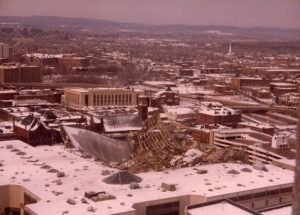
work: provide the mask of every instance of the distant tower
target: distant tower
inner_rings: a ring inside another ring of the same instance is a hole
[[[228,56],[232,56],[233,55],[232,51],[231,42],[229,45],[229,49],[227,54]]]
[[[232,55],[232,49],[231,44],[230,42],[229,48],[228,55]]]

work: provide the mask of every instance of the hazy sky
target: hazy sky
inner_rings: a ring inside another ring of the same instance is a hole
[[[0,16],[6,16],[15,15],[22,16],[43,15],[71,17],[78,17],[102,19],[127,22],[131,22],[151,24],[181,24],[204,25],[230,25],[247,27],[252,26],[263,26],[287,28],[300,28],[300,0],[0,0]]]

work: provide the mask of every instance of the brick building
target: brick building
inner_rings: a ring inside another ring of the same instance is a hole
[[[231,95],[235,94],[235,88],[232,86],[219,84],[215,84],[213,85],[214,93],[223,95],[227,94],[225,95]]]
[[[9,48],[8,44],[0,43],[0,59],[5,59],[9,58]]]
[[[0,90],[0,100],[10,100],[14,99],[14,96],[18,94],[15,90]]]
[[[169,86],[166,90],[162,90],[153,95],[140,95],[138,98],[138,104],[143,104],[148,106],[149,107],[160,107],[163,105],[167,105],[172,106],[179,105],[180,101],[180,98],[174,91],[173,92]]]
[[[232,78],[231,81],[232,86],[233,86],[237,89],[239,89],[245,87],[261,87],[265,86],[266,87],[268,85],[269,81],[265,79],[261,78],[247,77],[234,77],[236,78]]]
[[[14,65],[16,66],[0,66],[0,83],[4,84],[7,83],[12,83],[37,82],[41,82],[41,72],[40,67],[36,66],[18,65]]]
[[[298,88],[295,84],[284,82],[272,82],[274,83],[270,83],[270,90],[274,95],[278,96],[282,94],[293,92],[298,92]]]
[[[40,66],[47,66],[58,67],[59,59],[64,55],[52,55],[46,54],[35,53],[31,54],[27,54],[23,56],[24,59],[26,63],[31,64],[37,65]]]
[[[222,128],[224,128],[226,127],[218,124],[214,124],[212,125],[199,125],[193,128],[192,131],[192,136],[197,142],[209,144],[213,144],[212,139],[213,141],[213,131],[215,131]]]
[[[197,114],[197,119],[198,123],[203,124],[218,124],[235,127],[237,126],[237,123],[241,121],[241,113],[238,111],[231,109],[232,108],[223,107],[222,104],[214,102],[202,102],[203,105]]]
[[[18,139],[19,139],[33,146],[42,145],[47,145],[60,142],[61,140],[59,131],[57,131],[48,127],[33,115],[28,115],[28,116],[21,120],[21,121],[14,123],[14,131]]]

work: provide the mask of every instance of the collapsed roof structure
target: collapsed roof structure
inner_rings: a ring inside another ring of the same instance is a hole
[[[82,129],[75,128],[68,126],[62,126],[62,130],[65,135],[65,139],[68,143],[77,148],[83,152],[83,154],[91,156],[102,161],[111,162],[121,162],[130,158],[133,152],[133,148],[129,142],[116,140],[94,132]]]

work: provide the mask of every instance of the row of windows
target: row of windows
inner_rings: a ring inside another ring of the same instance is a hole
[[[114,94],[110,95],[94,95],[93,98],[93,105],[97,106],[110,105],[130,105],[132,102],[132,95],[128,94]]]
[[[291,193],[293,192],[293,188],[291,187],[286,187],[288,188],[283,188],[275,190],[265,191],[257,193],[244,195],[236,197],[229,198],[232,200],[235,201],[243,201],[248,200],[254,198],[259,198],[268,196],[277,195],[281,193]]]

